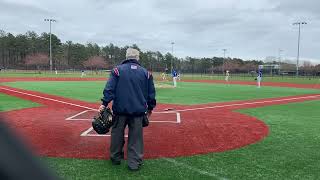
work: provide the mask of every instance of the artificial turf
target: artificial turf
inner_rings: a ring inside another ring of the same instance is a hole
[[[216,84],[202,83],[178,82],[178,88],[157,88],[157,101],[160,103],[189,105],[195,104],[199,104],[230,101],[241,100],[245,100],[267,98],[280,97],[297,95],[306,94],[319,93],[320,91],[316,89],[302,89],[296,88],[274,87],[263,87],[259,89],[255,86],[247,85],[236,85]],[[52,81],[48,82],[17,82],[3,83],[12,87],[13,87],[36,91],[59,96],[91,102],[99,102],[101,97],[105,82],[101,81],[63,82],[59,81]]]
[[[293,76],[263,76],[262,81],[263,82],[280,82],[296,84],[309,84],[320,85],[320,77],[315,77],[317,76],[311,77],[307,77],[301,76],[297,77]],[[214,76],[208,75],[202,75],[194,74],[196,75],[188,74],[184,74],[182,78],[183,79],[203,80],[225,80],[225,76],[221,75],[212,75]],[[256,76],[250,76],[242,74],[232,74],[229,78],[230,81],[241,81],[256,82],[255,77]]]
[[[0,77],[31,77],[36,78],[41,77],[64,78],[69,78],[81,77],[81,71],[58,71],[58,74],[52,73],[48,71],[42,71],[40,75],[38,71],[5,71],[0,73]],[[292,76],[281,76],[277,75],[271,76],[268,74],[264,74],[263,78],[263,82],[282,82],[298,84],[311,84],[320,85],[320,78],[315,76],[298,76],[300,77]],[[221,74],[220,75],[214,74],[190,74],[182,73],[182,80],[204,80],[202,79],[210,80],[224,80],[225,76]],[[255,75],[253,76],[246,74],[237,74],[231,73],[230,77],[230,81],[254,81]],[[86,74],[85,78],[104,78],[109,76],[109,72],[101,72],[97,73],[89,71]],[[153,76],[157,79],[161,79],[161,73],[153,72]],[[167,76],[170,77],[170,75]]]
[[[168,158],[145,160],[143,168],[138,172],[129,172],[126,167],[126,161],[119,166],[112,166],[110,161],[102,160],[89,160],[73,159],[51,158],[45,158],[51,167],[57,171],[59,175],[67,179],[243,179],[247,180],[254,179],[277,179],[281,180],[288,179],[319,179],[320,175],[320,150],[319,137],[320,127],[319,121],[320,113],[320,101],[308,101],[300,103],[295,103],[283,105],[277,105],[259,108],[247,109],[238,110],[239,112],[254,116],[265,122],[269,126],[270,134],[263,140],[257,143],[238,149],[221,153],[211,153],[204,155],[199,155],[190,157],[172,158]]]
[[[0,112],[8,111],[12,110],[16,110],[26,108],[37,107],[41,105],[30,101],[25,100],[15,97],[0,93]]]

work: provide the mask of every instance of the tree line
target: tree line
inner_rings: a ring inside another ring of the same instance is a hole
[[[136,44],[120,47],[113,44],[109,44],[104,46],[100,46],[95,43],[89,43],[83,44],[70,41],[63,42],[54,34],[52,34],[52,49],[53,69],[64,70],[72,69],[79,70],[89,69],[93,70],[104,69],[110,69],[116,65],[121,63],[125,58],[126,50],[129,46],[138,49],[141,53],[140,58],[140,62],[143,66],[152,71],[162,72],[166,70],[170,71],[172,62],[173,68],[184,73],[201,73],[212,74],[221,73],[226,70],[236,73],[248,73],[257,70],[258,65],[265,64],[262,60],[249,60],[245,61],[239,58],[226,58],[220,57],[200,58],[190,57],[180,58],[173,56],[170,52],[163,54],[158,51],[142,51]],[[49,69],[49,33],[38,34],[30,30],[24,34],[20,34],[14,35],[10,33],[0,30],[0,68],[11,69]],[[310,73],[315,73],[320,71],[320,65],[316,66],[305,62],[301,70]],[[291,71],[295,70],[294,65],[289,62],[282,62],[282,70]]]

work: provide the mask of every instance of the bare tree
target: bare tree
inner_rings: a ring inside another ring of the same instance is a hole
[[[303,70],[306,75],[311,75],[316,74],[316,67],[309,61],[304,61],[301,70]]]
[[[107,68],[107,64],[104,58],[100,56],[95,56],[91,57],[87,60],[83,62],[83,66],[86,68],[90,68],[92,70],[94,69],[96,72],[97,73],[99,68],[100,69]]]
[[[241,70],[241,65],[236,61],[229,59],[227,60],[225,60],[224,67],[225,71],[228,70],[232,72],[237,72]]]
[[[252,71],[256,71],[258,67],[258,66],[253,63],[247,63],[245,64],[241,66],[240,65],[240,70],[243,72],[248,72],[248,74],[251,73],[252,75]]]
[[[315,73],[317,76],[320,75],[320,64],[316,65],[314,69],[315,71]]]
[[[296,69],[296,65],[295,64],[287,63],[282,63],[281,67],[282,71],[295,71]]]
[[[36,68],[39,72],[40,73],[41,73],[41,69],[43,66],[47,66],[49,62],[49,59],[47,54],[41,53],[36,53],[34,54],[30,54],[25,57],[24,61],[27,66],[36,66]]]

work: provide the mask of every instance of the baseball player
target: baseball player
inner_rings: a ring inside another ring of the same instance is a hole
[[[173,82],[175,89],[177,86],[177,73],[174,69],[172,72]]]
[[[262,73],[262,69],[259,68],[258,72],[257,81],[257,88],[260,88],[261,87]]]
[[[226,71],[225,81],[228,83],[229,83],[229,79],[230,73],[229,75],[229,70]]]
[[[124,157],[124,153],[123,148],[125,143],[124,136],[124,132],[127,125],[128,125],[129,129],[127,149],[128,159],[128,169],[134,171],[139,170],[142,164],[143,154],[143,121],[146,116],[151,116],[152,112],[156,105],[155,90],[152,74],[140,65],[139,61],[139,51],[129,47],[126,52],[126,60],[120,65],[114,68],[106,85],[103,92],[102,104],[99,109],[101,112],[113,99],[112,108],[114,116],[111,134],[110,157],[113,165],[119,165]]]
[[[85,75],[85,71],[83,69],[81,72],[81,77],[82,79]]]
[[[163,81],[164,81],[168,80],[166,78],[166,73],[164,71],[161,75]]]

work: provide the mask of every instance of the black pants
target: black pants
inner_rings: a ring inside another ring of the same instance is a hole
[[[143,116],[134,117],[130,116],[123,116],[121,115],[117,116],[116,114],[114,124],[112,128],[111,136],[110,157],[112,161],[119,161],[124,158],[124,153],[123,148],[125,143],[124,134],[126,126],[128,125],[129,129],[128,140],[128,147],[127,151],[128,157],[128,166],[132,168],[137,168],[142,164],[143,152],[143,129],[142,124]]]

